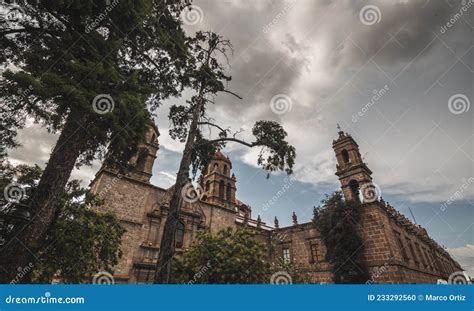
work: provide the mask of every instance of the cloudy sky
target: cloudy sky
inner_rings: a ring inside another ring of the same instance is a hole
[[[408,207],[412,210],[416,222],[426,227],[431,236],[446,248],[474,275],[474,166],[473,109],[469,106],[474,101],[473,90],[474,51],[473,47],[474,7],[470,2],[435,0],[403,1],[281,1],[195,0],[193,10],[182,15],[189,35],[199,30],[212,30],[231,40],[234,50],[229,69],[232,79],[229,89],[242,96],[242,101],[223,94],[216,99],[216,105],[209,107],[209,114],[222,125],[236,130],[244,129],[241,138],[250,139],[250,129],[256,120],[276,120],[283,125],[297,151],[296,180],[278,200],[271,199],[289,180],[280,173],[267,180],[264,172],[256,166],[256,152],[237,145],[229,145],[224,151],[233,161],[237,182],[237,197],[252,206],[254,218],[260,213],[263,220],[272,225],[274,216],[278,216],[281,225],[289,225],[294,210],[300,222],[310,221],[312,209],[325,195],[339,188],[335,174],[335,160],[331,145],[337,134],[336,123],[356,139],[384,198],[413,220]],[[156,121],[160,130],[160,149],[154,169],[153,183],[164,188],[173,184],[183,145],[171,140],[168,134],[168,109],[171,104],[184,102],[189,93],[185,92],[182,98],[169,100],[157,112]],[[45,164],[56,138],[32,125],[19,134],[24,147],[10,151],[11,160],[18,162]],[[98,169],[97,165],[74,171],[74,177],[83,179],[86,184]],[[443,208],[443,204],[454,195],[456,200]]]

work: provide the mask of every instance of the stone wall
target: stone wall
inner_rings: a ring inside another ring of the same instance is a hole
[[[101,211],[113,212],[118,218],[126,230],[121,244],[122,256],[113,272],[116,283],[139,283],[150,282],[151,275],[145,280],[139,277],[145,271],[152,271],[157,260],[161,239],[168,212],[168,207],[171,191],[125,176],[119,175],[107,170],[101,170],[91,184],[91,190],[105,200],[105,204],[97,209]],[[200,230],[207,230],[214,233],[226,228],[235,227],[236,211],[200,201],[195,203],[185,203],[181,209],[180,221],[184,226],[184,235],[182,247],[176,250],[178,254],[187,248],[191,246]]]
[[[304,272],[309,274],[312,283],[332,283],[332,273],[331,266],[326,260],[326,247],[321,239],[319,231],[315,229],[311,222],[277,229],[272,232],[272,239],[276,245],[276,256],[281,258],[272,258],[273,261],[284,260],[283,255],[285,249],[289,249],[290,258],[291,262],[299,267]]]
[[[397,284],[436,284],[438,279],[447,280],[450,273],[462,270],[458,263],[451,258],[448,253],[441,248],[429,237],[424,229],[411,224],[387,207],[385,203],[376,201],[377,202],[361,205],[361,219],[358,228],[358,232],[363,241],[363,256],[371,277],[368,283]],[[309,223],[288,227],[274,230],[272,234],[273,241],[277,241],[277,254],[283,258],[284,249],[289,249],[291,261],[301,267],[310,274],[314,283],[332,283],[332,266],[325,260],[326,247],[321,239],[319,232]],[[445,261],[444,270],[438,262]]]
[[[361,219],[358,230],[364,244],[363,256],[371,276],[370,283],[398,284],[403,283],[436,283],[438,279],[446,280],[451,273],[462,269],[449,255],[431,239],[423,228],[414,225],[388,204],[376,201],[361,206]],[[150,280],[139,276],[145,271],[152,271],[157,259],[162,234],[167,214],[170,191],[124,176],[118,175],[102,169],[97,175],[91,186],[91,190],[105,199],[105,204],[99,210],[110,211],[116,214],[126,229],[122,242],[122,258],[113,271],[117,283],[135,283],[150,282]],[[276,254],[271,260],[275,261],[281,258],[286,248],[292,262],[303,268],[311,277],[312,283],[332,283],[332,266],[325,260],[326,248],[318,231],[310,223],[306,223],[273,230],[257,228],[257,240],[268,247],[273,242],[276,247]],[[192,204],[187,203],[183,205],[180,220],[184,226],[184,235],[183,244],[178,253],[191,246],[200,230],[207,230],[214,234],[221,230],[242,225],[236,223],[236,210],[200,201]]]

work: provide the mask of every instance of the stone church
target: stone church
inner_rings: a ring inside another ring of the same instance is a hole
[[[358,230],[364,244],[363,255],[371,276],[370,283],[396,284],[405,283],[436,283],[441,280],[447,280],[451,274],[462,270],[459,264],[440,246],[430,237],[425,229],[414,224],[389,204],[377,197],[370,200],[361,199],[361,192],[372,184],[371,171],[363,160],[357,144],[349,134],[339,130],[337,139],[332,142],[337,162],[335,173],[339,178],[345,199],[361,201],[361,222]],[[311,223],[298,223],[294,214],[292,226],[279,228],[276,221],[274,228],[257,219],[252,218],[250,207],[236,198],[237,178],[232,171],[232,161],[221,152],[217,152],[200,179],[202,194],[199,200],[183,202],[176,234],[176,253],[180,254],[192,245],[197,233],[204,230],[213,233],[229,227],[250,227],[257,232],[257,239],[267,245],[277,240],[277,253],[282,259],[299,265],[311,276],[312,283],[332,283],[332,268],[325,258],[326,248],[318,232]],[[92,191],[105,199],[105,205],[100,208],[114,212],[127,230],[123,238],[121,247],[123,255],[114,271],[115,283],[152,283],[171,193],[170,189],[160,188],[150,183],[154,163],[159,147],[158,141],[159,133],[156,125],[150,124],[140,154],[132,159],[136,170],[124,176],[103,166],[91,183]]]

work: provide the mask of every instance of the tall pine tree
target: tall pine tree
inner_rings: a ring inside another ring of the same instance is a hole
[[[218,104],[213,100],[217,94],[224,92],[238,96],[226,89],[226,84],[231,78],[227,75],[221,61],[226,59],[232,48],[229,41],[212,32],[198,32],[195,37],[188,42],[188,49],[192,55],[193,63],[188,70],[187,75],[195,95],[184,105],[171,107],[169,116],[171,123],[170,136],[185,143],[184,149],[169,206],[169,210],[160,246],[159,256],[154,283],[169,283],[174,252],[174,241],[180,210],[183,200],[183,188],[189,180],[189,172],[191,168],[194,174],[199,170],[203,171],[217,149],[222,148],[229,142],[241,144],[250,148],[255,147],[261,147],[257,163],[268,171],[285,170],[288,174],[292,174],[292,169],[296,155],[295,148],[286,141],[287,133],[276,121],[257,121],[252,129],[253,141],[245,141],[238,138],[239,132],[231,133],[229,129],[219,125],[205,113],[209,104]],[[206,128],[217,129],[217,136],[207,139],[204,134]]]
[[[0,251],[0,282],[8,283],[17,272],[17,268],[28,265],[35,258],[30,254],[38,252],[58,206],[57,203],[75,165],[88,164],[94,159],[103,157],[107,146],[109,160],[123,167],[136,151],[138,142],[142,139],[149,116],[147,104],[154,109],[166,97],[179,95],[182,89],[181,71],[187,61],[187,52],[185,48],[185,36],[178,16],[189,0],[81,0],[45,1],[29,0],[10,5],[3,4],[3,9],[16,13],[7,15],[15,17],[3,21],[0,25],[0,39],[2,50],[0,65],[5,69],[0,80],[1,88],[0,94],[2,119],[0,123],[1,152],[15,144],[16,130],[23,126],[27,118],[31,118],[59,136],[29,207],[32,219],[15,238]]]

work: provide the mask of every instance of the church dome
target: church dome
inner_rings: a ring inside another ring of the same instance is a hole
[[[230,159],[223,154],[222,152],[218,151],[214,154],[213,160],[218,160],[225,161],[231,163]]]
[[[226,162],[231,163],[229,157],[226,157],[222,152],[218,151],[214,154],[213,160],[225,161]]]

